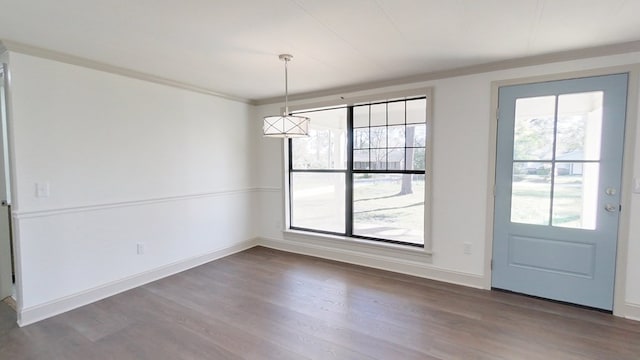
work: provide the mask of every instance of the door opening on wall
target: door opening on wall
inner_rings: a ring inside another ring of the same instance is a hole
[[[8,68],[6,64],[0,64],[0,299],[6,302],[15,309],[15,303],[14,284],[15,280],[14,251],[11,234],[11,223],[10,219],[11,215],[9,181],[9,165],[7,128],[8,106]]]

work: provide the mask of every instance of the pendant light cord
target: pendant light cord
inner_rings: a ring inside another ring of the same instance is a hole
[[[284,116],[288,116],[289,115],[288,104],[288,64],[289,59],[285,58],[284,60],[285,66],[285,109]]]

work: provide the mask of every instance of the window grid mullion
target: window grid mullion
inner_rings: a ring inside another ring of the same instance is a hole
[[[407,170],[408,162],[407,163],[408,157],[408,150],[407,152],[408,147],[407,126],[407,107],[406,102],[405,100],[404,106],[404,110],[403,114],[404,118],[404,124],[403,122],[404,128],[404,141],[405,139],[404,146],[404,170]]]
[[[345,176],[345,236],[353,236],[353,167],[354,139],[353,122],[354,107],[350,105],[347,109],[347,170]]]
[[[384,165],[385,170],[389,170],[389,157],[388,159],[389,153],[389,104],[388,101],[385,105],[385,146],[383,150],[384,151],[385,167]]]

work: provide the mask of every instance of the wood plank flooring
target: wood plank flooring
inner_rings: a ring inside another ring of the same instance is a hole
[[[257,247],[23,328],[14,325],[15,316],[5,304],[0,304],[0,359],[340,359],[640,359],[640,323],[619,318],[604,313],[507,293],[474,289]]]

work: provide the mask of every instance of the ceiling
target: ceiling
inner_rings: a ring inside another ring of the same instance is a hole
[[[55,0],[0,0],[0,39],[7,40],[71,55],[172,80],[249,100],[258,100],[283,95],[283,65],[276,55],[290,52],[295,57],[289,65],[289,87],[291,93],[305,93],[395,79],[504,60],[640,40],[640,0],[321,0]]]

